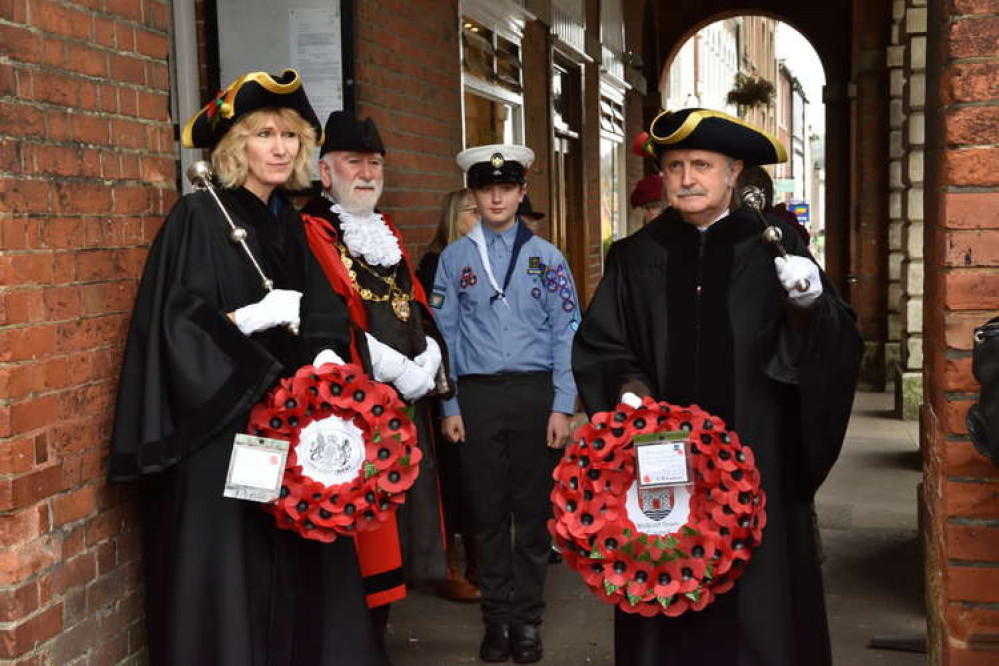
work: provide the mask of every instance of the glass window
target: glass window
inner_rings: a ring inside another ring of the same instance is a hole
[[[490,99],[484,96],[466,90],[464,94],[465,120],[465,146],[470,147],[499,143],[519,143],[515,130],[516,112],[520,109],[510,104]]]
[[[601,239],[604,255],[611,243],[627,234],[627,224],[622,203],[623,189],[623,169],[624,159],[623,150],[625,134],[623,102],[601,95],[600,106],[600,125],[601,129],[600,152]]]

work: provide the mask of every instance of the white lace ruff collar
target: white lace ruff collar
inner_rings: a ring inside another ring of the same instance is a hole
[[[368,216],[356,216],[343,210],[339,204],[333,204],[330,210],[339,217],[343,242],[352,256],[361,256],[370,265],[378,265],[386,267],[392,267],[401,261],[402,256],[398,241],[379,212],[375,212]]]

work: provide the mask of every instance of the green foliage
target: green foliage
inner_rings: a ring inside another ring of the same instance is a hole
[[[776,92],[773,83],[761,77],[754,77],[740,72],[735,75],[733,88],[727,94],[726,101],[730,104],[734,104],[744,108],[749,108],[768,105],[773,103]]]

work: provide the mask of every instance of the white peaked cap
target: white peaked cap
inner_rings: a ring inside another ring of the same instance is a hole
[[[457,163],[463,172],[467,173],[472,166],[479,163],[491,162],[497,154],[504,161],[516,162],[521,164],[526,171],[531,165],[535,158],[534,151],[525,146],[508,144],[491,144],[469,148],[459,153],[456,158]]]

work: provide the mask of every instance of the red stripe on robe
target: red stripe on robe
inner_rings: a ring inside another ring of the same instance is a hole
[[[320,217],[303,214],[304,230],[311,250],[323,270],[333,289],[345,299],[352,322],[364,331],[368,329],[367,313],[360,295],[353,286],[336,245],[339,239],[335,228],[330,221]],[[402,568],[401,548],[396,518],[394,513],[378,530],[357,533],[355,543],[362,576],[367,579]],[[386,224],[398,241],[403,260],[410,276],[414,299],[421,304],[428,307],[425,293],[413,270],[399,232],[389,219],[383,215]],[[368,607],[373,608],[401,600],[406,597],[406,586],[402,583],[386,589],[372,591],[365,595]],[[352,330],[350,348],[351,362],[361,365],[362,361]]]

